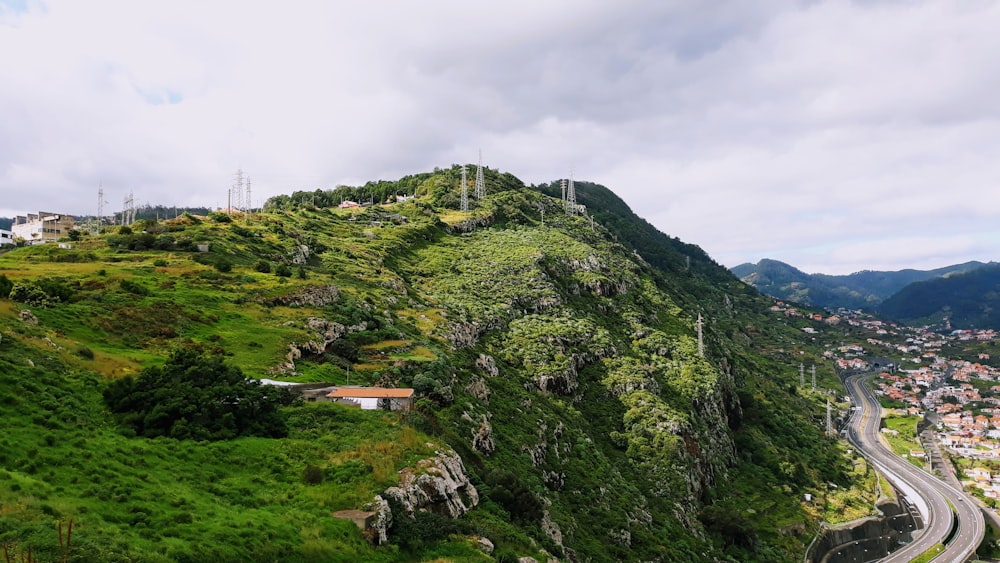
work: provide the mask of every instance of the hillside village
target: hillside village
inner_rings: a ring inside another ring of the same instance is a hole
[[[945,334],[899,325],[856,312],[842,310],[834,314],[806,314],[779,301],[770,310],[792,318],[803,318],[828,325],[846,324],[870,335],[861,342],[846,343],[828,348],[823,356],[833,362],[839,373],[877,370],[876,361],[885,364],[887,358],[899,359],[888,370],[879,372],[873,388],[890,415],[917,418],[933,428],[937,447],[953,461],[964,487],[993,509],[1000,505],[1000,368],[989,364],[994,354],[974,351],[966,354],[970,359],[949,358],[947,348],[967,349],[978,344],[980,348],[995,346],[999,335],[992,329],[955,330]],[[921,466],[926,463],[927,454],[919,447],[905,453]],[[823,328],[807,326],[802,329],[809,334],[819,334]],[[888,436],[896,436],[900,432],[887,426],[881,432]]]

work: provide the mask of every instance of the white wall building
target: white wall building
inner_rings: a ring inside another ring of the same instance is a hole
[[[13,237],[13,233],[11,231],[0,229],[0,246],[7,245],[14,245]]]
[[[11,229],[14,238],[20,238],[31,244],[55,241],[67,235],[74,227],[74,220],[72,216],[40,211],[38,214],[29,214],[25,216],[17,216]]]

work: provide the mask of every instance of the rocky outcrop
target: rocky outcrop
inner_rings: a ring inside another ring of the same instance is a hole
[[[364,506],[364,510],[374,512],[375,516],[370,521],[369,526],[365,529],[365,534],[373,544],[378,545],[385,544],[388,540],[388,531],[392,524],[392,513],[388,503],[382,496],[377,495],[374,501]]]
[[[455,452],[439,452],[435,457],[418,461],[415,468],[406,468],[400,471],[400,481],[398,486],[386,489],[384,495],[395,500],[406,517],[413,518],[416,512],[425,511],[452,518],[458,518],[477,505],[479,501],[479,493],[467,477],[462,459]]]
[[[336,302],[339,298],[339,289],[336,285],[330,284],[322,285],[311,285],[294,292],[266,300],[263,304],[274,306],[305,307],[321,308]]]
[[[493,437],[493,429],[486,415],[484,413],[481,423],[477,429],[473,431],[472,443],[471,444],[473,448],[487,455],[491,454],[495,451],[496,447]]]
[[[309,317],[305,323],[315,338],[303,343],[293,342],[288,344],[288,350],[284,362],[270,369],[271,374],[296,375],[296,368],[295,361],[303,357],[322,357],[327,351],[330,345],[347,333],[360,331],[365,329],[366,325],[346,327],[341,324],[317,317]]]

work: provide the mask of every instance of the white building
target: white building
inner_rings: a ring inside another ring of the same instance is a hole
[[[7,245],[14,245],[13,237],[13,233],[11,231],[0,229],[0,246]]]
[[[31,244],[55,241],[67,235],[74,227],[74,220],[72,216],[40,211],[38,214],[29,214],[25,216],[17,216],[11,229],[14,238],[20,238]]]

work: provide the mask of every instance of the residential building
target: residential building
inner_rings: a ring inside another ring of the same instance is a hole
[[[0,229],[0,246],[7,245],[14,245],[13,237],[13,233],[11,231]]]
[[[378,409],[389,410],[411,410],[413,406],[414,389],[410,388],[345,387],[340,387],[327,395],[327,397],[337,402],[344,403],[354,406],[358,406],[364,410],[374,410]]]
[[[29,214],[25,216],[17,216],[11,229],[14,238],[20,238],[30,244],[37,244],[54,241],[67,235],[74,227],[74,218],[70,215],[65,215],[41,211],[37,214]]]

